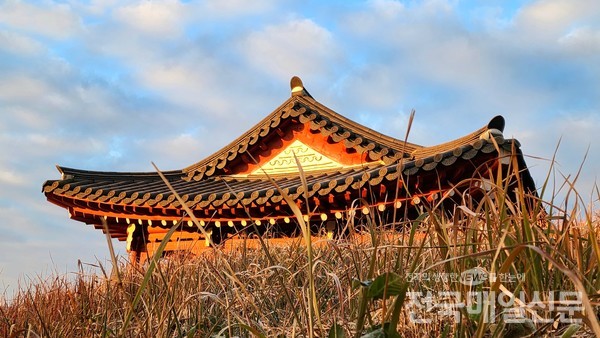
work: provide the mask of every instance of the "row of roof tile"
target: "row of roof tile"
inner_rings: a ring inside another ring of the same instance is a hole
[[[186,179],[199,181],[206,177],[213,176],[226,166],[228,162],[232,161],[242,154],[246,153],[248,149],[270,133],[272,128],[277,128],[285,119],[297,118],[300,123],[308,124],[309,128],[331,138],[335,143],[342,142],[348,148],[352,148],[359,153],[366,153],[372,161],[382,160],[386,164],[390,164],[402,157],[407,157],[409,153],[422,147],[408,143],[404,147],[404,142],[379,133],[345,118],[307,96],[294,96],[286,101],[285,103],[247,132],[219,151],[205,159],[184,169]]]
[[[46,182],[43,187],[44,193],[70,199],[136,206],[179,208],[180,204],[159,177],[157,173],[134,174],[130,173],[114,173],[108,176],[104,173],[65,168],[60,168],[66,179]],[[202,209],[211,206],[216,208],[226,205],[232,207],[240,204],[246,206],[253,204],[262,205],[268,202],[279,203],[283,198],[271,181],[263,179],[222,176],[205,177],[202,181],[184,180],[185,171],[169,171],[166,176],[177,192],[188,206]],[[326,171],[311,173],[307,176],[308,188],[308,196],[324,196],[334,191],[338,193],[351,189],[358,189],[366,185],[376,185],[384,181],[393,181],[399,178],[398,165],[394,163],[382,166],[369,166],[344,170]],[[480,153],[491,153],[497,150],[496,146],[510,152],[516,141],[499,137],[492,140],[477,140],[471,144],[462,145],[446,151],[429,156],[411,160],[403,160],[401,169],[402,175],[409,176],[453,165],[458,159],[470,160]],[[299,176],[282,175],[271,177],[281,189],[295,199],[299,198],[304,190]]]

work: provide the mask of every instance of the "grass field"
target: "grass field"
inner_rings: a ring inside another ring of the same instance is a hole
[[[362,230],[334,240],[317,239],[310,234],[302,218],[296,220],[304,235],[282,246],[268,241],[240,242],[226,250],[208,250],[196,257],[184,254],[152,259],[142,267],[133,267],[124,261],[116,262],[117,268],[101,266],[94,273],[82,271],[76,277],[56,276],[18,290],[10,303],[0,304],[0,335],[11,337],[73,337],[78,336],[177,337],[241,336],[362,337],[521,337],[525,336],[600,337],[599,312],[600,292],[600,218],[594,207],[600,195],[596,189],[590,204],[568,182],[561,187],[540,186],[540,198],[533,207],[526,207],[527,199],[520,191],[515,199],[508,200],[504,180],[500,179],[481,202],[472,201],[466,196],[450,218],[434,204],[425,206],[417,219],[392,225],[381,224],[377,209],[352,219],[346,225],[352,230],[360,223]],[[563,201],[554,200],[560,190]]]

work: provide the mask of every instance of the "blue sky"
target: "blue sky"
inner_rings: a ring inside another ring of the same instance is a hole
[[[299,75],[314,97],[337,112],[391,136],[403,138],[410,110],[417,110],[410,138],[413,143],[431,145],[453,139],[485,125],[495,114],[503,114],[507,121],[505,135],[520,139],[537,183],[541,183],[550,167],[550,160],[560,139],[555,175],[575,175],[589,147],[589,153],[577,186],[586,203],[598,203],[592,193],[600,167],[600,152],[595,139],[600,123],[600,4],[595,0],[490,1],[301,1],[122,1],[118,0],[60,1],[0,1],[0,238],[4,254],[0,256],[0,292],[53,272],[76,272],[77,260],[92,264],[105,259],[108,250],[102,233],[69,218],[65,210],[46,202],[40,187],[45,180],[59,178],[54,164],[91,170],[152,171],[151,160],[162,169],[178,169],[202,159],[245,131],[289,97],[289,78]],[[120,252],[124,251],[124,243],[117,243]]]

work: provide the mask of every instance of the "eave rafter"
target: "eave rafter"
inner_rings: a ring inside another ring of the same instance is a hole
[[[188,206],[196,210],[239,208],[253,204],[260,205],[267,203],[281,203],[281,195],[269,180],[230,178],[212,178],[213,183],[204,183],[214,187],[199,194],[187,194],[181,195]],[[479,153],[478,159],[497,158],[493,142],[480,142],[472,146],[466,146],[431,157],[402,163],[402,175],[413,181],[422,179],[429,173],[442,180],[453,180],[462,174],[461,168],[467,165]],[[325,196],[367,186],[389,185],[391,181],[397,181],[398,177],[397,164],[370,169],[357,169],[346,172],[316,174],[307,178],[309,195]],[[63,188],[60,195],[54,191],[46,192],[49,199],[55,203],[65,207],[73,205],[109,212],[126,214],[151,215],[159,215],[176,217],[181,215],[181,206],[172,193],[161,197],[162,202],[154,204],[148,201],[139,205],[132,198],[127,201],[123,199],[116,203],[112,202],[108,199],[78,199],[63,193],[67,190]],[[298,178],[293,179],[273,177],[275,181],[284,192],[296,199],[304,193],[303,188]],[[107,194],[113,196],[117,194],[128,196],[137,194],[128,192],[112,190]],[[505,141],[500,144],[502,149],[510,148],[513,142]],[[185,186],[181,184],[180,189],[186,190]],[[225,192],[222,187],[229,187]],[[228,182],[226,186],[220,182]]]

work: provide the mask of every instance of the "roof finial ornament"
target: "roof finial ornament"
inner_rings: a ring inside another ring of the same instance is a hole
[[[293,76],[290,82],[291,92],[292,96],[309,96],[309,97],[313,98],[307,90],[305,89],[301,79],[297,76]]]
[[[497,115],[499,116],[496,116],[489,122],[487,126],[487,130],[480,135],[480,139],[490,140],[493,136],[495,138],[498,137],[503,137],[503,133],[505,125],[505,121],[503,117],[501,115]]]

